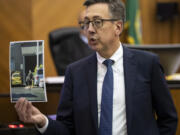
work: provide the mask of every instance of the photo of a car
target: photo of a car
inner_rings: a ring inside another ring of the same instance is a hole
[[[12,79],[11,81],[12,85],[22,85],[22,81],[21,74],[19,71],[17,71],[13,73],[12,74],[11,80]]]

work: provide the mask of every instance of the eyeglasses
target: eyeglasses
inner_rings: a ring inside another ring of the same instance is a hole
[[[116,21],[120,19],[95,19],[91,21],[87,19],[85,19],[84,22],[79,22],[79,24],[82,30],[83,29],[88,29],[89,28],[89,24],[92,23],[92,26],[96,28],[101,28],[103,26],[103,22],[106,21]]]
[[[83,31],[84,29],[84,22],[80,21],[79,24],[80,27]]]

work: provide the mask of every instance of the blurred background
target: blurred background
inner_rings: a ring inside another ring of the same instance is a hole
[[[64,27],[78,26],[77,18],[79,13],[83,8],[82,3],[83,5],[84,0],[39,0],[0,0],[0,87],[0,123],[9,123],[18,120],[13,106],[10,102],[9,95],[10,90],[9,77],[9,41],[34,40],[45,40],[45,76],[48,77],[58,76],[52,59],[49,47],[49,41],[48,36],[50,32],[56,29]],[[121,40],[125,43],[129,43],[137,45],[144,45],[151,44],[149,45],[167,44],[172,45],[176,44],[180,44],[180,0],[124,0],[129,8],[127,8],[127,22],[129,22],[125,24],[125,30],[121,36]],[[53,93],[52,91],[48,93],[48,103],[37,103],[36,105],[40,108],[43,113],[48,114],[52,114],[56,112],[56,109],[59,98],[59,92]],[[180,108],[180,88],[178,89],[172,89],[171,92],[179,114]],[[131,25],[134,22],[136,27],[134,31],[139,31],[135,34]],[[134,12],[135,16],[129,13]],[[134,20],[132,20],[132,16],[134,16]],[[177,72],[180,72],[179,68]],[[53,107],[52,104],[56,104]],[[179,128],[178,130],[180,135]],[[135,21],[131,23],[131,21]]]

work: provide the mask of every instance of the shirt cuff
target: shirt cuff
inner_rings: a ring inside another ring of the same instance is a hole
[[[45,127],[39,128],[37,125],[36,123],[35,126],[40,133],[43,134],[46,130],[48,126],[49,122],[49,121],[46,116],[44,116],[46,120],[46,124],[43,126]]]

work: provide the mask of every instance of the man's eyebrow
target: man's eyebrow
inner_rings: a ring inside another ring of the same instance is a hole
[[[99,19],[100,18],[101,19],[103,17],[97,16],[93,16],[93,19]]]
[[[103,17],[97,16],[93,16],[92,19],[101,19]],[[89,17],[85,16],[84,19],[91,19]]]

